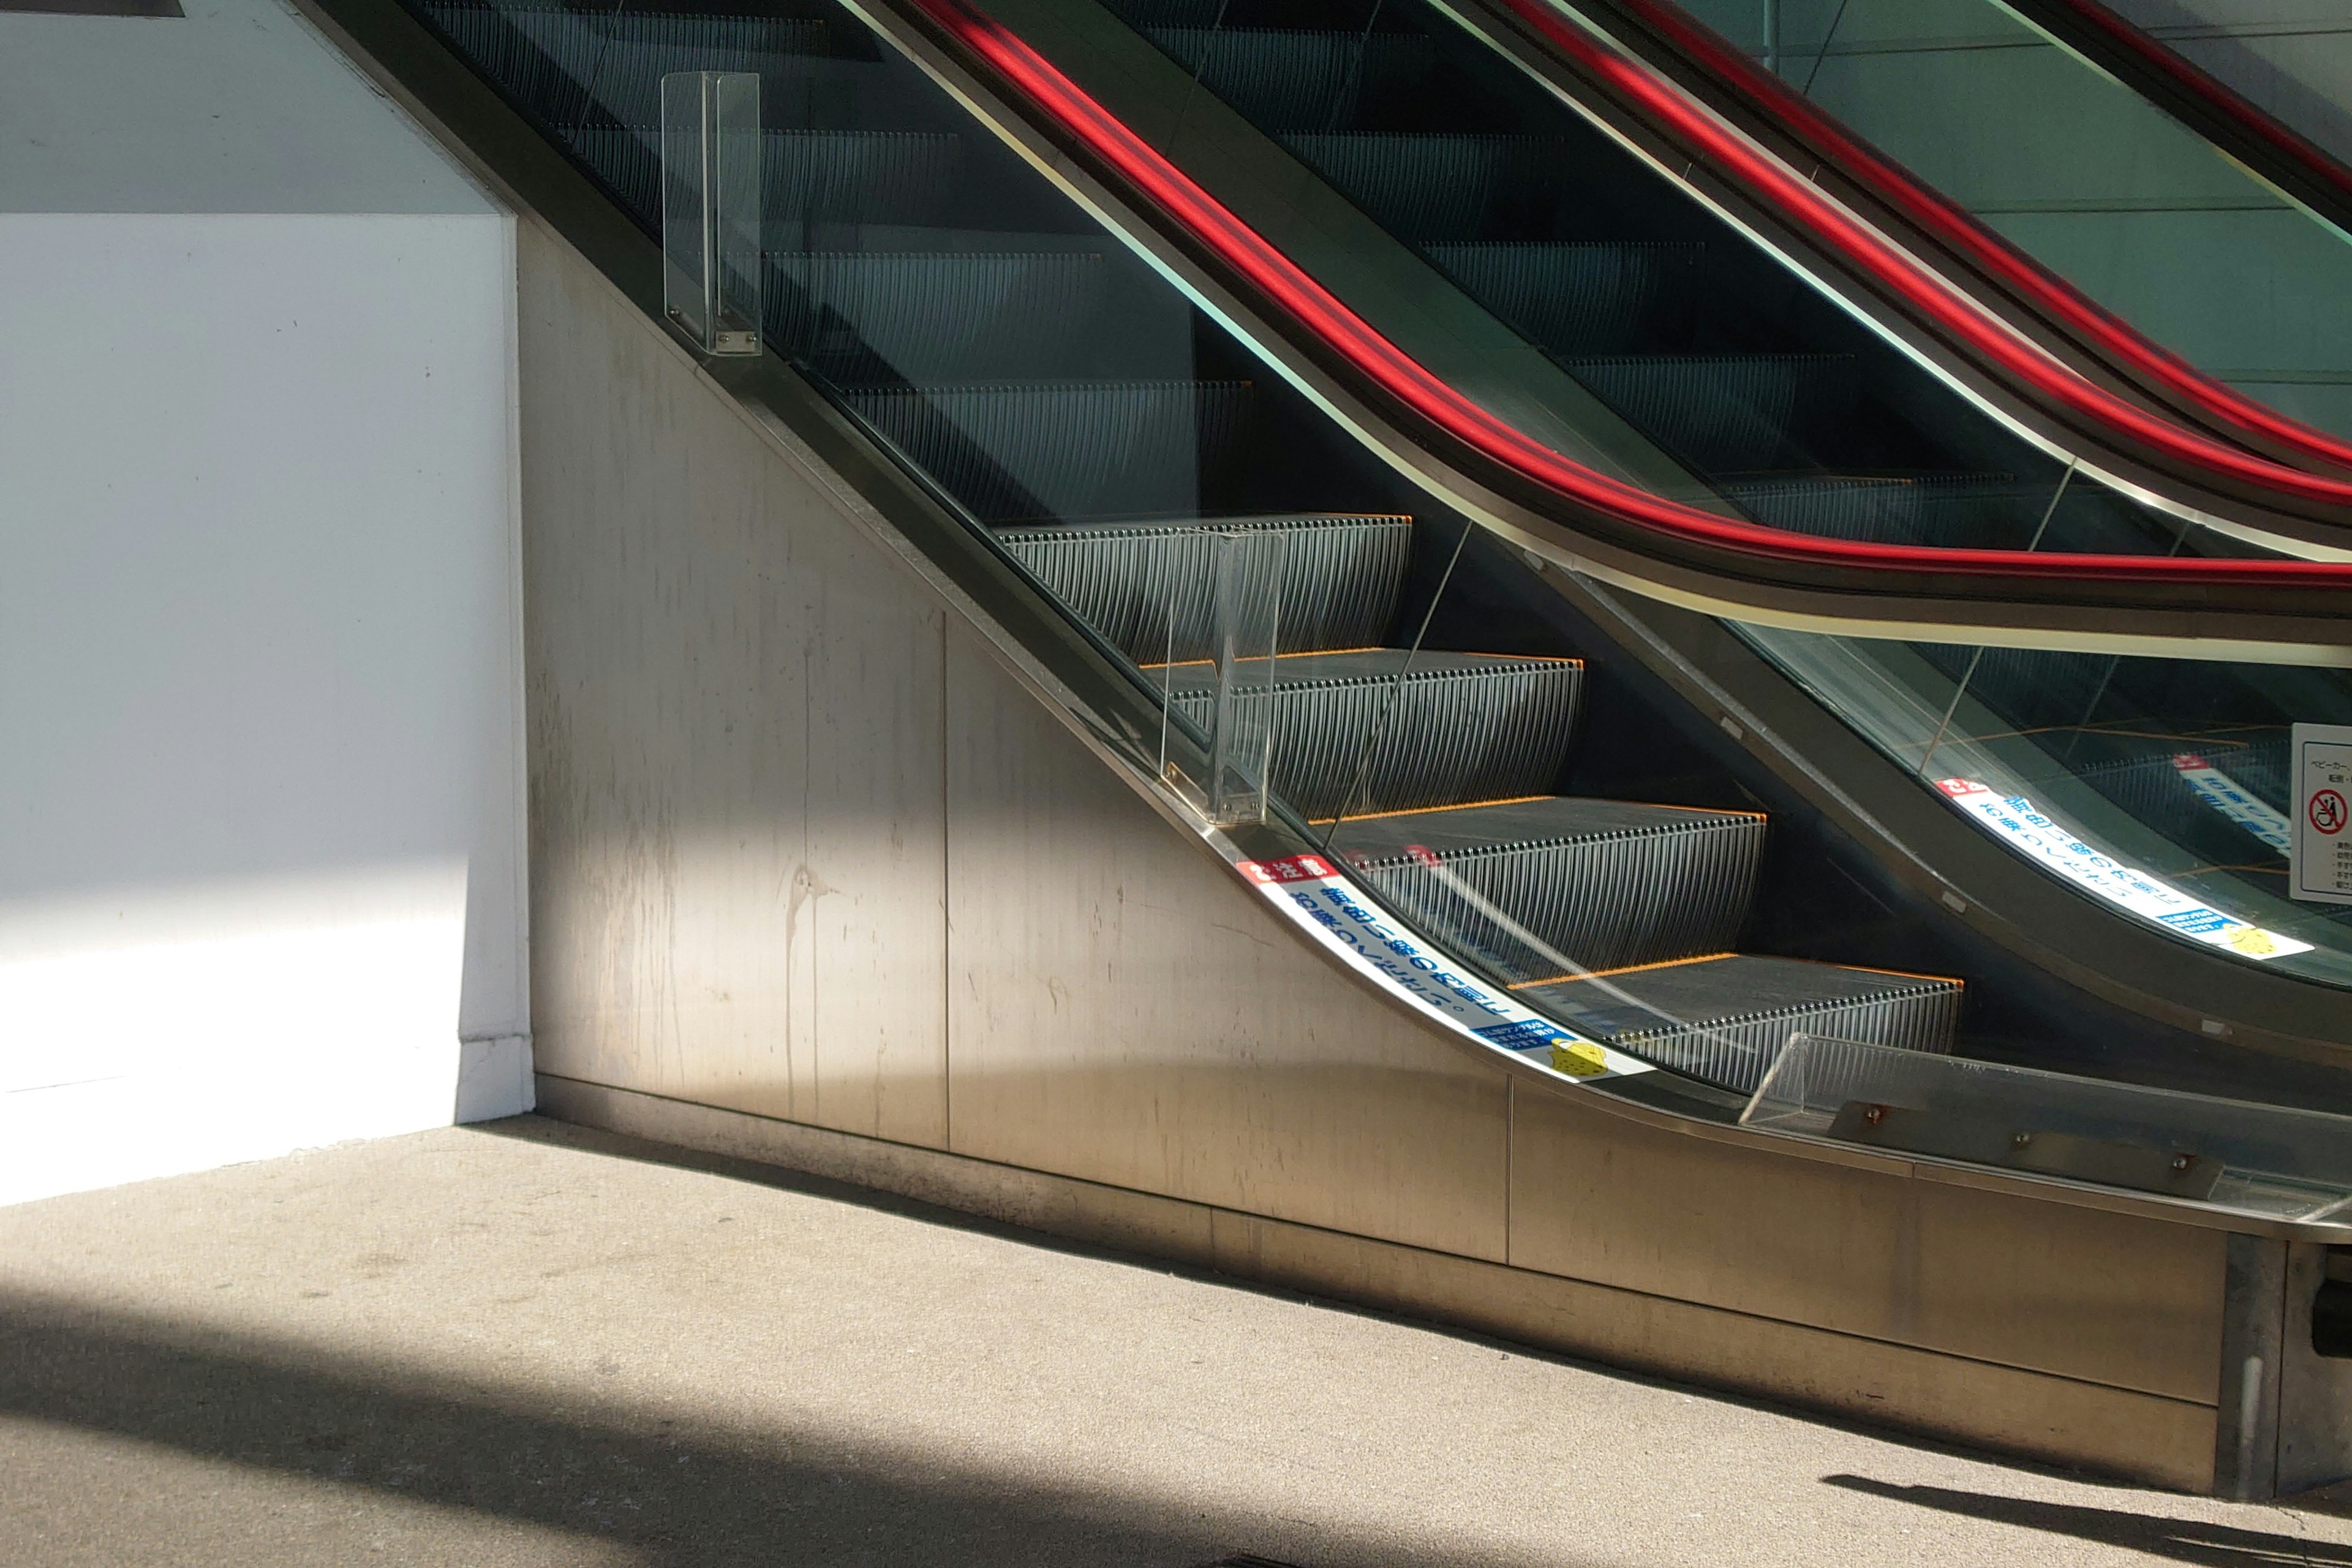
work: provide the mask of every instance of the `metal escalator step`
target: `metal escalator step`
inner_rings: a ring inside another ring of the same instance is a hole
[[[1723,952],[1735,942],[1749,901],[1763,848],[1767,820],[1760,815],[1574,797],[1550,796],[1348,820],[1335,837],[1331,851],[1420,929],[1512,982],[1559,973],[1570,968],[1611,969]]]
[[[660,124],[660,80],[667,74],[694,71],[751,72],[772,83],[800,83],[853,62],[830,59],[835,37],[833,24],[822,19],[774,16],[706,15],[623,10],[593,19],[602,43],[593,76],[598,113],[614,125],[651,128]],[[563,21],[518,23],[527,33],[570,37]]]
[[[1435,64],[1434,42],[1425,34],[1351,29],[1335,31],[1192,26],[1146,26],[1140,30],[1187,68],[1206,89],[1261,128],[1278,132],[1337,130],[1350,121],[1359,104],[1411,89]]]
[[[777,252],[807,251],[813,225],[923,225],[947,208],[961,163],[964,138],[956,132],[769,130],[763,135],[764,248]],[[582,126],[574,141],[579,155],[648,223],[658,220],[660,194],[658,129],[593,123]]]
[[[1305,817],[1391,811],[1549,793],[1564,762],[1580,691],[1581,661],[1424,650],[1409,660],[1405,649],[1370,649],[1283,656],[1275,661],[1271,700],[1273,792]],[[1213,700],[1214,668],[1202,661],[1165,670],[1172,704],[1199,724],[1207,724]],[[1241,700],[1266,701],[1263,659],[1243,662],[1241,689],[1260,693]]]
[[[1576,145],[1559,139],[1527,136],[1381,133],[1289,133],[1276,139],[1394,235],[1412,240],[1475,240],[1483,237],[1500,200],[1555,186]]]
[[[1251,388],[1247,382],[1048,382],[844,389],[843,400],[984,522],[1025,522],[1081,519],[1198,517],[1204,473],[1220,467],[1238,431]]]
[[[1513,989],[1520,1002],[1551,1015],[1572,1029],[1657,1064],[1738,1091],[1751,1093],[1794,1033],[1806,1032],[1914,1050],[1948,1052],[1957,1031],[1963,987],[1958,981],[1764,956],[1727,953],[1685,962],[1519,985]]]
[[[1954,548],[2025,548],[2048,489],[2036,492],[2010,476],[1994,474],[1815,478],[1733,481],[1721,485],[1721,491],[1760,524],[1816,536]]]
[[[1696,469],[1714,475],[1816,467],[1822,440],[1856,405],[1857,361],[1845,353],[1751,355],[1639,355],[1558,358],[1558,363],[1625,418]]]
[[[1001,529],[996,535],[1013,555],[1097,631],[1139,663],[1181,662],[1211,656],[1213,552],[1221,532],[1283,532],[1287,542],[1274,617],[1283,652],[1374,645],[1387,634],[1411,554],[1412,520],[1405,516],[1332,516],[1210,519],[1162,524],[1103,523]],[[1263,622],[1266,596],[1277,584],[1260,581],[1244,585],[1245,623]]]
[[[763,303],[770,342],[782,353],[809,363],[840,384],[902,380],[917,384],[1045,375],[1072,359],[1073,338],[1087,331],[1108,289],[1109,260],[1102,252],[956,254],[854,252],[772,254]],[[1190,357],[1189,320],[1175,310],[1172,323],[1188,331],[1173,343]]]
[[[1671,242],[1580,243],[1434,242],[1423,246],[1425,254],[1477,300],[1549,352],[1562,356],[1618,355],[1676,329],[1687,310],[1704,244]]]
[[[488,0],[421,0],[421,9],[541,121],[566,132],[593,111],[614,125],[648,127],[659,124],[659,79],[667,73],[693,70],[752,71],[772,79],[805,77],[832,53],[833,25],[818,18],[624,12],[541,3],[520,5]],[[593,111],[587,100],[592,86],[597,101]]]
[[[588,87],[605,43],[601,16],[551,5],[529,7],[491,4],[487,0],[423,0],[420,8],[468,58],[508,91],[528,113],[548,125],[565,132],[579,122],[584,110]]]

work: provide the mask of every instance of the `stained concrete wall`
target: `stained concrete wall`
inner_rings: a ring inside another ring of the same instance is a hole
[[[0,1202],[524,1109],[530,1095],[521,803],[511,218],[292,13],[272,0],[191,0],[183,19],[0,15]]]

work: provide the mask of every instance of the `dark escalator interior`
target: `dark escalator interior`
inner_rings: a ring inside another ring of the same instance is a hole
[[[1280,537],[1244,592],[1279,602],[1280,639],[1269,680],[1272,792],[1309,842],[1332,849],[1402,914],[1572,1030],[1732,1090],[1748,1091],[1795,1031],[1942,1052],[1955,1042],[1961,987],[1948,979],[1737,952],[1763,867],[1766,822],[1758,811],[1591,798],[1561,792],[1571,779],[1584,667],[1556,630],[1529,616],[1477,637],[1478,579],[1522,568],[1391,474],[846,16],[815,0],[786,16],[437,4],[425,15],[549,135],[569,149],[650,230],[658,217],[658,79],[688,69],[755,72],[762,83],[767,341],[1128,658],[1179,718],[1205,722],[1214,681],[1207,589],[1218,544]],[[1624,310],[1600,313],[1571,343],[1639,398],[1648,378],[1772,382],[1779,399],[1835,397],[1840,365],[1702,353],[1647,360],[1628,353],[1675,331],[1664,280],[1701,265],[1697,247],[1671,244],[1541,252],[1501,247],[1465,258],[1541,290],[1561,265],[1621,269]],[[1769,484],[1778,440],[1748,414],[1692,438]],[[1677,346],[1718,349],[1685,328]]]
[[[2182,525],[2093,485],[2060,486],[2065,465],[2000,427],[1420,0],[1111,0],[1112,6],[1217,99],[1279,144],[1748,517],[1769,526],[1823,536],[1941,546],[2161,554],[2181,547]]]

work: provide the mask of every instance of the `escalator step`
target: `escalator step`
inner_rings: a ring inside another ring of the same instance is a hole
[[[1658,1064],[1735,1090],[1751,1093],[1794,1033],[1804,1032],[1914,1050],[1948,1052],[1957,1033],[1962,990],[1958,981],[1772,957],[1727,953],[1708,958],[1516,986],[1517,997],[1581,1033]]]
[[[604,16],[549,5],[530,7],[488,4],[487,0],[424,0],[420,7],[454,43],[517,100],[528,113],[558,131],[569,132],[583,118],[588,89],[604,46]]]
[[[1108,289],[1108,258],[1100,252],[955,254],[852,252],[772,254],[764,305],[769,340],[780,352],[810,363],[838,384],[850,384],[900,380],[919,384],[1047,375],[1075,358],[1073,338],[1088,332]],[[1172,309],[1170,345],[1190,357],[1189,319]]]
[[[1519,203],[1558,185],[1559,173],[1575,151],[1574,144],[1559,139],[1522,136],[1384,133],[1291,133],[1277,139],[1391,232],[1409,240],[1473,240],[1483,238],[1505,197]]]
[[[1401,516],[1297,516],[1207,520],[1167,524],[1078,524],[1000,530],[997,536],[1012,554],[1087,623],[1139,663],[1178,662],[1208,658],[1212,651],[1212,563],[1216,534],[1280,532],[1286,537],[1278,602],[1265,604],[1273,583],[1251,582],[1244,586],[1244,624],[1263,624],[1271,607],[1282,652],[1367,646],[1379,642],[1389,630],[1411,553],[1412,519]]]
[[[781,251],[806,249],[809,225],[919,225],[935,220],[951,198],[963,149],[961,136],[952,132],[769,130],[763,133],[763,199],[766,248]],[[657,126],[620,126],[599,121],[582,125],[574,141],[578,154],[646,221],[659,220],[659,135]]]
[[[1705,245],[1669,242],[1552,243],[1427,243],[1423,250],[1471,296],[1547,351],[1563,356],[1620,355],[1677,329],[1669,314],[1685,312]]]
[[[1434,44],[1427,35],[1413,33],[1150,26],[1141,30],[1195,76],[1200,85],[1262,129],[1276,132],[1328,132],[1349,124],[1359,104],[1410,90],[1434,65]]]
[[[1282,656],[1275,661],[1271,696],[1274,792],[1301,816],[1317,819],[1349,812],[1382,812],[1549,793],[1564,763],[1580,691],[1581,661],[1473,654],[1373,648]],[[1176,666],[1164,671],[1172,704],[1195,722],[1206,726],[1213,700],[1214,668],[1202,662]],[[1263,660],[1244,661],[1239,680],[1244,701],[1266,701]]]
[[[1220,467],[1240,429],[1250,389],[1247,382],[1160,381],[1035,383],[844,389],[843,401],[985,522],[1030,522],[1084,519],[1198,517],[1203,475]]]
[[[829,68],[833,29],[825,19],[623,11],[595,17],[600,47],[593,66],[593,86],[599,111],[610,123],[651,128],[660,123],[660,80],[667,74],[695,71],[752,72],[770,84],[802,81]],[[516,25],[528,35],[569,40],[582,13],[541,13]]]
[[[1819,440],[1853,409],[1857,395],[1857,361],[1846,354],[1658,355],[1560,358],[1559,363],[1633,424],[1695,468],[1706,473],[1750,473],[1814,466]]]
[[[1552,975],[1572,968],[1612,969],[1723,952],[1735,942],[1751,896],[1763,848],[1766,821],[1762,816],[1593,799],[1555,796],[1351,819],[1340,826],[1332,850],[1407,920],[1509,981]]]
[[[1759,523],[1815,536],[1955,548],[2025,548],[2034,523],[2038,496],[2010,476],[1993,474],[1811,478],[1726,482],[1720,491]]]

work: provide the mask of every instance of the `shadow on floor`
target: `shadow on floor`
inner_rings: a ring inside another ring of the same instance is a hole
[[[1937,1511],[2003,1523],[2128,1549],[2157,1558],[2212,1568],[2275,1568],[2285,1563],[2313,1568],[2352,1568],[2352,1548],[2303,1538],[2148,1513],[2036,1501],[1924,1485],[1896,1485],[1842,1473],[1822,1478],[1827,1485]]]
[[[782,1563],[973,1568],[1128,1563],[1184,1568],[1253,1548],[1318,1564],[1378,1559],[1384,1568],[1470,1568],[1471,1559],[1446,1552],[1338,1550],[1268,1521],[1238,1518],[1211,1499],[1168,1503],[960,1468],[952,1455],[892,1451],[781,1424],[770,1436],[567,1395],[559,1401],[424,1370],[29,1293],[0,1291],[0,1414],[163,1447],[193,1456],[604,1541],[650,1568],[753,1568]]]

